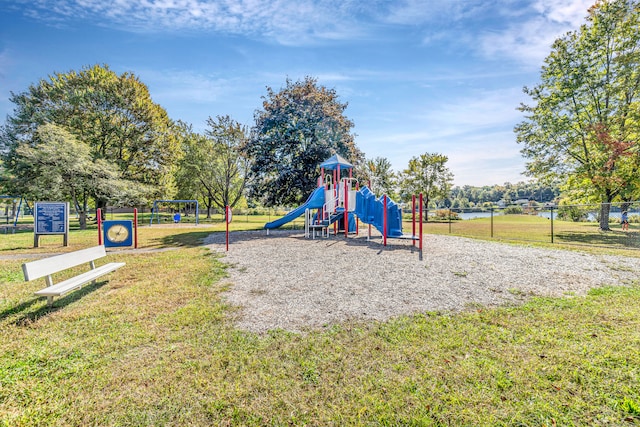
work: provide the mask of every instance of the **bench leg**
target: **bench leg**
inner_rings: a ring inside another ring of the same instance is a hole
[[[55,297],[51,296],[47,296],[47,306],[50,307],[53,305],[53,298]]]

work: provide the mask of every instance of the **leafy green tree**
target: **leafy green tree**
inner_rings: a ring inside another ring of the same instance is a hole
[[[638,137],[640,130],[640,6],[637,0],[602,0],[591,8],[586,22],[579,30],[568,33],[554,43],[551,54],[546,58],[541,74],[541,82],[534,88],[523,88],[535,103],[531,105],[520,105],[527,118],[515,128],[518,142],[523,145],[522,153],[528,160],[527,173],[547,181],[560,178],[565,184],[564,188],[585,201],[601,201],[600,229],[608,230],[610,203],[616,200],[626,201],[640,196],[640,154],[638,148]]]
[[[15,151],[22,141],[33,141],[38,127],[46,123],[53,123],[69,132],[81,143],[86,144],[93,160],[104,160],[115,166],[120,178],[136,183],[148,198],[168,197],[173,189],[172,170],[179,151],[171,121],[164,109],[152,101],[147,87],[132,73],[116,74],[106,66],[95,65],[81,70],[55,74],[31,86],[25,92],[11,95],[10,99],[15,105],[14,112],[8,119],[0,134],[0,139],[8,170],[14,168]],[[108,201],[100,193],[91,194],[98,207],[104,207]]]
[[[373,192],[377,194],[386,194],[393,199],[397,197],[397,179],[396,175],[392,169],[391,164],[387,158],[379,157],[366,160],[365,165],[366,177],[370,184]]]
[[[302,81],[293,82],[287,79],[285,88],[278,93],[268,87],[267,95],[263,97],[263,109],[255,112],[255,124],[252,129],[250,139],[245,147],[245,153],[251,162],[250,173],[250,195],[268,205],[278,205],[295,204],[301,202],[316,185],[319,164],[337,152],[355,165],[363,156],[355,144],[351,130],[353,123],[343,115],[348,104],[339,102],[335,90],[319,86],[315,78],[307,77]]]
[[[190,192],[203,200],[207,208],[207,217],[210,217],[212,207],[223,209],[227,205],[233,207],[242,199],[247,179],[248,163],[241,149],[245,146],[249,135],[246,127],[241,125],[228,116],[217,116],[215,120],[209,117],[207,121],[208,127],[204,135],[196,134],[182,124],[183,144],[184,157],[180,160],[177,176],[177,181],[181,192]]]
[[[425,208],[430,207],[429,203],[448,198],[452,187],[453,175],[447,167],[448,156],[436,153],[426,153],[414,158],[409,161],[408,168],[404,170],[400,183],[400,187],[403,195],[403,199],[408,200],[414,194],[422,193]]]
[[[209,195],[206,188],[201,181],[202,176],[201,171],[207,168],[208,162],[207,158],[214,156],[209,151],[212,144],[205,136],[194,132],[191,125],[178,120],[175,127],[181,146],[181,155],[177,163],[175,174],[175,180],[177,189],[177,193],[176,197],[180,199],[195,199],[205,206],[207,213],[207,218],[211,218],[211,210],[213,206],[213,200]]]
[[[80,142],[69,132],[53,124],[47,124],[37,127],[32,140],[20,143],[14,150],[13,169],[15,174],[14,187],[19,193],[33,200],[71,200],[79,216],[80,229],[85,229],[89,197],[95,195],[110,198],[117,198],[127,185],[119,180],[114,166],[101,159],[94,160],[87,145]]]

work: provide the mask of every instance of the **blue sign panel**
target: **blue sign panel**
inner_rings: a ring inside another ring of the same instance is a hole
[[[103,228],[104,243],[105,247],[114,247],[133,246],[133,221],[129,220],[110,220],[102,222]]]
[[[66,234],[68,231],[68,203],[64,202],[37,202],[35,205],[35,234]]]

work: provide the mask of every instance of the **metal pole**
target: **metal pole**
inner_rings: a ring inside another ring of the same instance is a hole
[[[383,245],[386,246],[387,242],[387,196],[386,193],[383,197],[383,211],[384,209],[383,216]]]
[[[348,200],[348,180],[345,179],[344,190],[344,213],[345,217],[344,218],[345,238],[348,238],[349,225]]]
[[[137,220],[138,213],[137,208],[134,208],[134,249],[137,249],[138,247],[138,218]]]
[[[424,194],[420,193],[419,198],[419,206],[420,204],[419,211],[419,248],[421,256],[422,256],[423,244],[423,195]]]
[[[494,236],[494,221],[493,214],[494,210],[492,206],[490,209],[490,215],[491,213],[490,220],[490,237],[493,238]]]
[[[226,233],[226,251],[230,250],[229,249],[229,210],[230,210],[229,206],[226,206],[225,209],[225,213]]]
[[[356,236],[359,236],[359,218],[356,214],[355,219],[356,217]],[[356,192],[359,192],[359,184],[356,180]],[[356,205],[357,203],[357,195],[356,197]],[[356,210],[355,208],[354,211]]]
[[[553,217],[553,206],[551,206],[551,212],[550,216],[551,224],[551,243],[554,243],[554,234]]]
[[[416,199],[415,195],[416,194],[412,195],[412,237],[413,235],[412,242],[412,246],[416,247],[415,246],[415,242],[416,226],[415,222],[416,218],[415,211],[416,204],[415,206]]]
[[[102,215],[101,208],[97,208],[96,211],[97,222],[98,236],[98,245],[102,245],[103,244],[102,239]]]

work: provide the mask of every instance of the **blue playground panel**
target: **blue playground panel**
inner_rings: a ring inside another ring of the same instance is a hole
[[[383,235],[384,221],[384,195],[377,199],[369,188],[365,186],[356,195],[356,214],[364,223],[374,225]],[[402,237],[402,213],[400,207],[394,202],[387,197],[387,237]]]
[[[353,213],[349,213],[348,216],[348,222],[349,232],[356,232],[356,215]],[[344,216],[342,215],[338,221],[338,231],[340,231],[344,232]],[[338,208],[339,212],[341,208]]]

